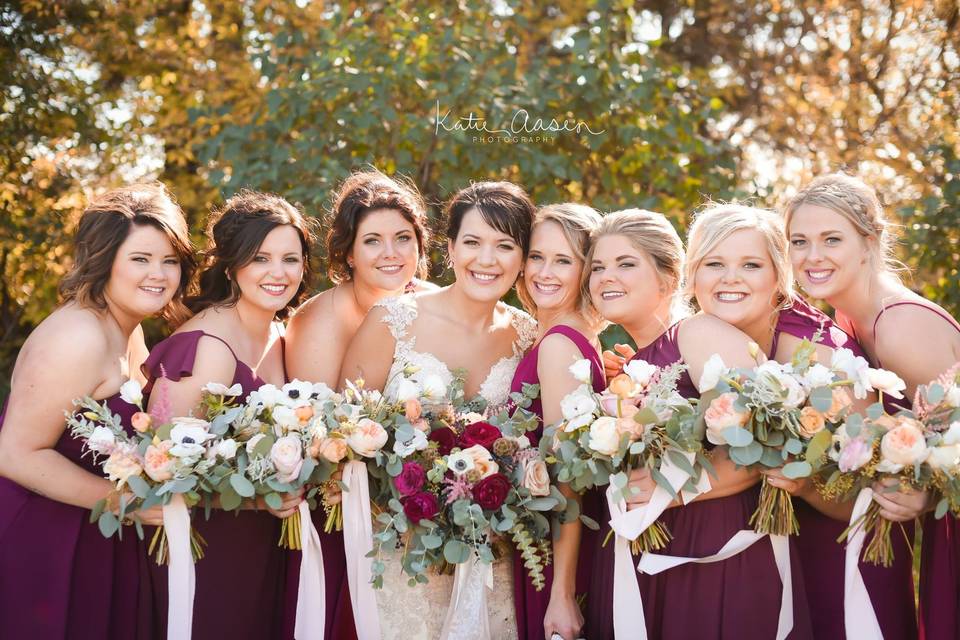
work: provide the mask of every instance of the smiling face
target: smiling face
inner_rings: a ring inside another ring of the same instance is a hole
[[[279,225],[268,233],[250,262],[237,270],[234,277],[241,293],[240,297],[243,302],[275,313],[283,310],[296,294],[304,275],[304,255],[299,233],[296,228],[290,225]]]
[[[508,292],[517,279],[523,262],[522,250],[516,240],[486,223],[479,211],[474,208],[464,213],[457,238],[448,241],[448,254],[454,266],[457,284],[469,298],[478,301],[496,301]]]
[[[870,261],[870,245],[845,216],[826,207],[810,204],[803,204],[792,213],[788,233],[790,258],[795,276],[803,289],[814,298],[828,300],[856,285]]]
[[[368,212],[359,223],[355,240],[347,257],[352,266],[353,279],[367,286],[382,290],[393,291],[401,291],[413,279],[418,265],[419,249],[414,227],[400,212],[392,209],[379,209]]]
[[[118,248],[112,266],[109,280],[104,289],[104,297],[111,303],[121,308],[126,315],[140,319],[159,313],[170,303],[180,283],[181,267],[179,258],[166,234],[151,225],[133,224],[126,238]]]
[[[769,253],[763,234],[753,229],[741,229],[730,234],[710,249],[696,267],[694,274],[694,293],[698,304],[704,312],[715,316],[740,329],[758,341],[764,327],[769,328],[771,315],[778,304],[778,288],[777,273]]]
[[[584,264],[582,260],[578,258],[560,224],[550,219],[536,225],[532,232],[530,249],[524,270],[524,285],[538,310],[557,312],[574,311],[578,305],[580,281]]]
[[[648,318],[672,293],[664,284],[650,256],[645,252],[635,247],[626,236],[617,234],[601,236],[596,242],[592,254],[589,288],[592,302],[601,315],[610,322],[621,324],[635,323],[639,317]]]

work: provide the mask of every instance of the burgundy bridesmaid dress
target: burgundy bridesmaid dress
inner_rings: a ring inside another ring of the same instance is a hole
[[[763,539],[739,554],[724,561],[707,564],[687,564],[653,575],[637,573],[649,638],[660,640],[740,640],[744,638],[772,639],[776,636],[782,588],[769,539]],[[667,509],[660,518],[674,536],[661,553],[665,555],[702,557],[714,554],[738,531],[750,528],[748,522],[758,503],[759,484],[745,491],[728,497],[693,502],[684,506]],[[598,545],[593,554],[594,562],[585,636],[591,640],[613,638],[613,584],[614,544]],[[799,640],[813,637],[803,585],[803,571],[796,553],[792,548],[791,565],[794,598],[793,607],[794,626],[788,638]],[[677,336],[680,322],[633,356],[660,367],[682,362]],[[688,373],[683,372],[677,388],[684,397],[697,398],[699,394]],[[605,515],[601,533],[607,533],[609,515]]]
[[[544,588],[540,591],[536,590],[525,571],[520,553],[514,550],[514,593],[518,635],[521,640],[542,640],[544,636],[543,622],[550,597],[550,591],[553,578],[553,566],[548,564],[544,572],[546,580]],[[600,392],[606,387],[601,359],[597,351],[586,337],[574,328],[566,325],[557,325],[546,332],[544,337],[553,334],[562,334],[575,344],[583,356],[591,361],[594,390]],[[521,392],[524,384],[540,384],[537,369],[540,344],[539,342],[518,363],[511,386],[511,392]],[[582,507],[584,514],[598,521],[601,507],[602,491],[594,490],[584,494]],[[579,596],[587,591],[591,566],[586,562],[578,562],[576,582],[576,591]],[[540,424],[534,434],[537,441],[543,434],[543,414],[540,397],[532,401],[528,409],[539,416]],[[594,544],[592,539],[595,534],[592,530],[582,527],[581,549],[590,549]],[[587,593],[588,601],[591,594]]]
[[[193,621],[194,640],[245,639],[254,640],[278,637],[284,621],[284,591],[289,553],[278,545],[282,521],[266,511],[244,510],[235,513],[212,509],[209,519],[204,518],[204,509],[198,507],[192,514],[192,526],[207,542],[204,558],[196,563],[196,584]],[[221,340],[233,354],[229,345],[219,337],[199,331],[189,331],[172,335],[155,346],[142,368],[148,379],[148,388],[154,393],[163,393],[152,387],[160,376],[175,381],[192,375],[198,344],[202,338]],[[165,637],[167,612],[167,567],[150,563],[156,605],[154,615],[158,637]],[[241,401],[264,383],[253,372],[249,366],[237,359],[232,384],[240,384],[243,391]]]
[[[814,637],[820,640],[831,640],[844,637],[844,582],[845,546],[835,541],[850,524],[824,515],[802,500],[796,498],[794,505],[800,530],[794,541],[803,567],[807,597],[812,617]],[[892,538],[895,552],[894,565],[888,568],[861,562],[859,568],[885,638],[909,640],[917,637],[912,570],[914,526],[912,522],[904,524],[910,542],[895,528]],[[847,348],[859,356],[867,357],[859,344],[840,329],[827,315],[798,298],[786,309],[780,312],[770,353],[776,353],[780,335],[784,334],[810,340],[820,330],[820,343],[832,348]]]
[[[36,494],[5,478],[0,478],[0,636],[13,639],[50,640],[67,638],[96,640],[152,637],[152,599],[146,546],[132,527],[123,527],[123,537],[103,538],[96,524],[89,523],[90,510],[55,501]],[[77,466],[99,477],[104,475],[90,455],[82,456],[82,442],[65,431],[53,448]],[[124,429],[131,433],[130,418],[138,409],[122,400],[118,394],[106,399],[108,407],[122,418]],[[0,415],[0,429],[4,420],[5,409]]]

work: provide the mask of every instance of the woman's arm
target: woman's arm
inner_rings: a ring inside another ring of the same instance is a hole
[[[335,306],[320,296],[335,296],[335,291],[331,290],[313,298],[300,307],[289,321],[285,337],[286,366],[289,377],[316,383],[323,383],[333,389],[338,388],[343,382],[338,377],[350,337],[343,335],[341,320],[336,313]]]
[[[363,379],[367,388],[384,390],[393,360],[396,343],[384,320],[386,309],[374,307],[368,314],[351,341],[344,356],[342,368],[338,379],[342,385],[344,380]]]

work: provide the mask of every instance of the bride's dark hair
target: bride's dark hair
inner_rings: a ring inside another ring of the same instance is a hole
[[[447,223],[447,236],[449,240],[456,241],[464,215],[470,210],[476,208],[486,223],[495,229],[510,236],[521,248],[525,257],[528,252],[532,225],[536,209],[528,194],[519,186],[510,182],[501,181],[497,182],[477,182],[459,191],[446,203],[445,212]]]

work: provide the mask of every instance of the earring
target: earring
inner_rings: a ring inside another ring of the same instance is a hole
[[[355,268],[354,267],[354,262],[351,260],[347,260],[348,267],[351,269]]]

